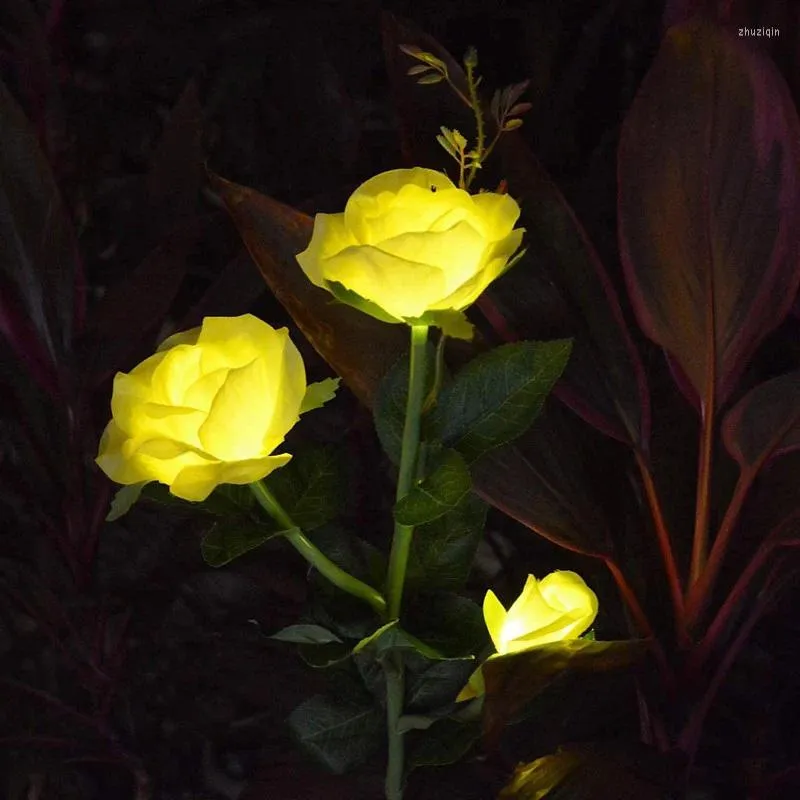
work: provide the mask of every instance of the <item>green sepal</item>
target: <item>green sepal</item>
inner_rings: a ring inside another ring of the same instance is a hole
[[[321,407],[326,403],[334,398],[340,383],[341,378],[327,378],[321,381],[309,384],[301,404],[299,414],[303,414]]]
[[[149,481],[139,483],[121,486],[115,493],[108,512],[104,520],[110,522],[114,521],[125,515],[136,502],[140,499],[143,490]]]
[[[378,305],[362,297],[355,292],[344,287],[341,283],[332,281],[325,281],[326,287],[337,301],[350,306],[371,316],[380,321],[392,324],[404,323],[403,320],[395,317],[384,310]]]

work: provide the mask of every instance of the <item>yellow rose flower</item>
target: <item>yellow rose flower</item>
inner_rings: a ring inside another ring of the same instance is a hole
[[[316,214],[310,246],[296,257],[311,283],[328,290],[340,301],[353,305],[383,321],[438,325],[451,334],[469,338],[471,328],[461,312],[477,300],[487,286],[507,269],[512,256],[521,244],[524,229],[513,229],[521,211],[515,200],[507,195],[488,192],[473,195],[455,186],[445,174],[424,167],[387,171],[366,181],[351,195],[342,214]]]
[[[540,581],[530,574],[521,593],[507,611],[490,589],[485,596],[483,608],[485,622],[497,652],[490,657],[492,659],[550,643],[576,639],[591,626],[597,615],[599,604],[597,596],[576,573],[569,571],[554,571]],[[484,677],[480,666],[456,698],[458,703],[484,694]]]
[[[538,582],[534,575],[529,575],[522,592],[507,611],[490,589],[485,596],[483,608],[486,625],[498,654],[503,655],[558,641],[576,639],[591,626],[598,612],[598,598],[578,574],[570,571],[555,571]]]
[[[258,480],[290,461],[290,454],[271,455],[299,418],[307,391],[304,364],[286,329],[277,330],[250,314],[238,317],[206,317],[201,327],[169,337],[154,354],[129,372],[115,375],[111,404],[112,418],[103,434],[96,463],[115,482],[126,485],[156,480],[169,486],[172,494],[190,501],[203,501],[220,483],[247,484]]]

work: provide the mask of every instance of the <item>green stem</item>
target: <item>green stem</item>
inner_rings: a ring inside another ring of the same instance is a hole
[[[396,499],[400,500],[409,492],[417,475],[417,466],[420,443],[420,430],[425,384],[428,325],[413,325],[411,329],[409,380]],[[388,756],[385,790],[387,800],[401,800],[403,793],[404,756],[404,737],[398,728],[404,705],[404,665],[400,653],[391,653],[384,665],[386,678],[387,708]],[[401,609],[404,583],[414,528],[395,523],[388,570],[386,594],[388,602],[387,615],[388,620],[398,619]]]
[[[409,385],[396,496],[396,500],[402,499],[409,491],[414,481],[419,447],[421,413],[425,384],[425,352],[428,334],[428,325],[413,325],[411,329],[411,341]],[[414,527],[395,524],[388,569],[386,593],[388,603],[387,620],[399,618],[402,601],[403,589]]]
[[[480,161],[484,160],[485,133],[483,115],[480,98],[477,91],[477,84],[473,76],[473,67],[467,64],[467,80],[470,100],[470,104],[474,112],[476,121],[476,132],[477,140],[475,149],[479,155]],[[478,169],[478,162],[473,160],[467,179],[466,185],[467,189],[470,187]]]
[[[384,614],[386,610],[386,601],[378,591],[341,569],[318,549],[293,522],[274,496],[261,480],[248,485],[259,503],[267,512],[284,530],[283,535],[307,561],[332,583],[344,591],[366,602],[380,614]]]
[[[403,713],[404,689],[404,672],[401,654],[393,653],[387,658],[384,668],[386,679],[387,704],[388,748],[388,759],[385,784],[385,792],[386,800],[402,800],[403,792],[404,750],[404,736],[398,729],[400,719]]]

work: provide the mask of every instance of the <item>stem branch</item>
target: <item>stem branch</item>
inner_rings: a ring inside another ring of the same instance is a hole
[[[387,603],[378,591],[343,570],[321,552],[293,522],[274,496],[262,481],[257,481],[248,485],[259,503],[284,530],[283,535],[307,561],[332,583],[344,591],[366,602],[382,615],[385,611]]]
[[[645,492],[654,522],[659,546],[664,564],[673,604],[679,636],[683,626],[684,610],[683,590],[677,567],[670,534],[665,521],[656,489],[651,471],[641,452],[636,450],[636,460],[643,482]]]

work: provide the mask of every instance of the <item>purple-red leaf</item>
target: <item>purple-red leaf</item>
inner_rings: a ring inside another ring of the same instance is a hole
[[[586,493],[587,477],[582,468],[584,457],[575,440],[574,429],[567,424],[564,415],[569,414],[561,406],[548,402],[545,410],[530,430],[511,445],[487,454],[471,466],[476,491],[484,499],[510,517],[534,530],[541,536],[559,546],[584,555],[599,557],[609,554],[611,544],[605,515]]]
[[[86,351],[85,363],[94,385],[99,385],[113,372],[126,366],[125,358],[138,347],[145,335],[154,335],[169,310],[185,276],[188,256],[198,236],[198,225],[194,222],[175,232],[151,252],[131,274],[109,289],[90,316],[84,344]]]
[[[272,292],[286,309],[308,340],[362,402],[370,406],[381,378],[407,347],[407,326],[385,324],[348,306],[336,302],[328,292],[311,284],[296,261],[295,255],[304,250],[310,240],[313,224],[312,218],[253,190],[211,175],[212,186],[221,196],[250,254]]]
[[[7,288],[0,309],[4,318],[0,326],[5,331],[20,331],[23,324],[30,324],[33,336],[27,341],[14,340],[11,344],[18,353],[21,348],[31,351],[24,358],[29,363],[42,363],[43,353],[53,369],[72,348],[76,263],[73,233],[49,167],[37,144],[36,136],[25,116],[7,89],[0,82],[0,273]],[[14,298],[20,304],[12,319],[9,306]],[[38,369],[35,376],[41,381],[44,374]]]
[[[545,644],[523,651],[490,658],[482,666],[486,694],[483,707],[483,722],[484,734],[490,745],[496,742],[503,728],[517,716],[529,703],[555,680],[569,673],[600,673],[630,668],[642,662],[650,648],[647,640],[603,641],[578,639]]]
[[[145,181],[149,216],[153,223],[153,229],[165,233],[171,223],[191,216],[195,211],[198,195],[205,182],[204,154],[202,146],[202,118],[203,112],[195,80],[190,80],[172,110],[158,144],[151,158]]]
[[[646,334],[670,353],[691,387],[690,399],[711,410],[726,402],[759,342],[787,315],[800,282],[800,185],[798,178],[800,126],[786,86],[772,64],[731,35],[699,20],[670,30],[623,126],[619,152],[619,240],[626,280],[639,323]]]
[[[262,277],[254,266],[253,261],[246,250],[242,249],[240,253],[225,265],[220,273],[199,300],[177,325],[176,330],[186,330],[201,325],[203,318],[207,316],[234,316],[242,313],[251,306],[267,289]]]
[[[757,386],[747,393],[725,417],[722,428],[722,437],[727,450],[738,463],[743,471],[757,469],[771,459],[800,448],[800,370],[775,378]]]

